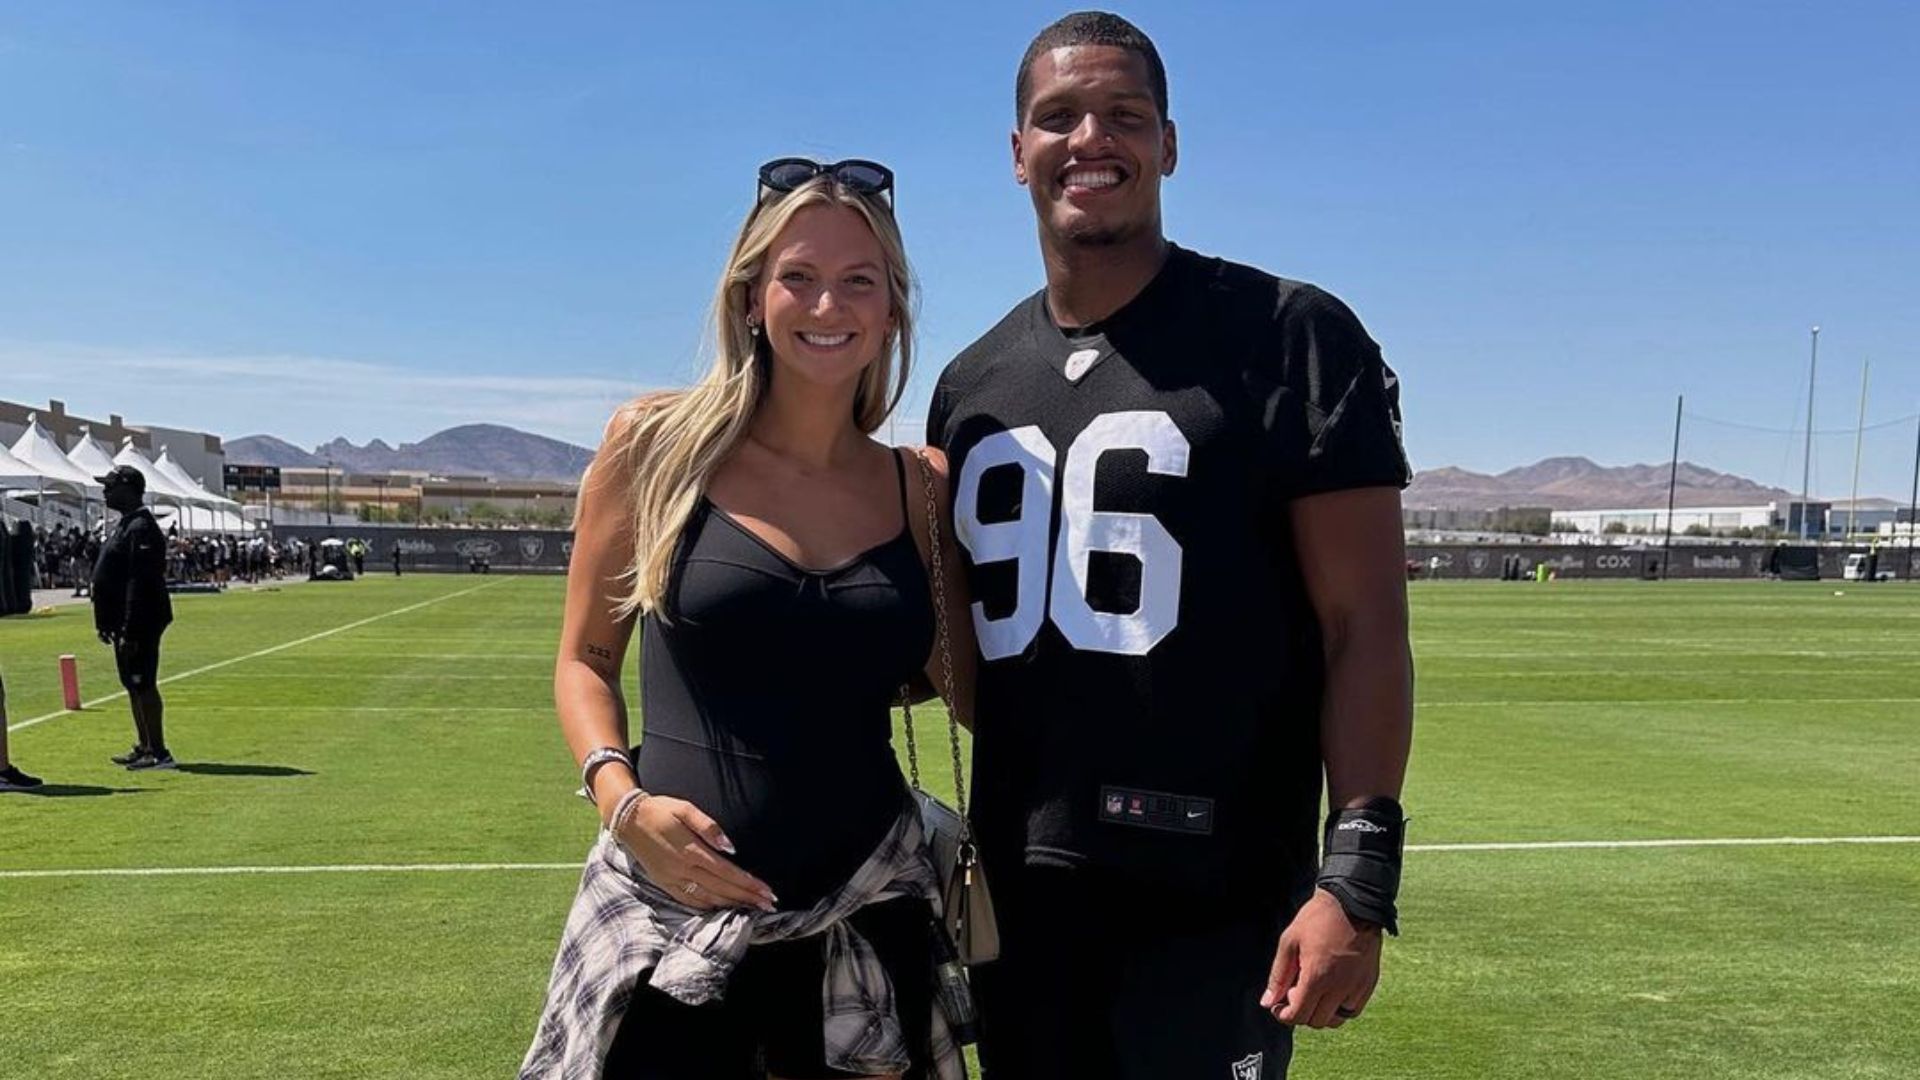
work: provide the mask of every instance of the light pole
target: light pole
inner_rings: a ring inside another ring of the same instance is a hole
[[[386,477],[372,478],[372,482],[377,488],[377,519],[384,524],[384,493],[391,478]]]
[[[1920,528],[1920,425],[1917,425],[1916,447],[1914,476],[1910,499],[1907,539],[1908,539],[1907,580],[1911,582],[1914,576],[1914,535],[1916,530]]]
[[[333,464],[330,454],[326,459],[324,508],[326,525],[331,527],[333,523],[331,505],[332,501],[331,488],[331,475],[333,468]]]
[[[1811,440],[1813,429],[1815,372],[1817,368],[1817,346],[1820,327],[1816,325],[1811,328],[1811,349],[1805,447],[1803,454],[1803,478],[1800,526],[1800,539],[1804,542],[1808,536],[1810,509],[1810,476]]]

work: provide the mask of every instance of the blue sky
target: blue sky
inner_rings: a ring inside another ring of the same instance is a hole
[[[460,421],[498,421],[589,444],[618,399],[695,374],[711,287],[762,160],[784,154],[878,157],[900,173],[900,217],[923,288],[921,364],[902,425],[921,414],[938,365],[1041,282],[1030,209],[1007,167],[1013,67],[1031,34],[1067,7],[995,4],[26,4],[0,0],[0,397],[224,433],[410,441]],[[1128,4],[1166,56],[1183,161],[1166,194],[1169,235],[1187,245],[1325,285],[1353,304],[1402,374],[1414,463],[1496,470],[1564,452],[1615,464],[1665,459],[1678,393],[1692,411],[1683,456],[1797,489],[1810,325],[1823,326],[1816,420],[1819,489],[1845,494],[1863,359],[1874,363],[1869,424],[1920,413],[1920,6],[1896,3],[1320,4]],[[1869,433],[1863,491],[1905,496],[1915,428],[1889,423]]]

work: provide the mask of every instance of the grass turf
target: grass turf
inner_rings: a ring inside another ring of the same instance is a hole
[[[577,863],[593,832],[547,702],[561,591],[557,579],[373,576],[352,584],[180,599],[162,677],[208,668],[164,687],[179,773],[127,774],[104,761],[132,740],[123,698],[15,731],[13,756],[54,786],[49,797],[0,796],[0,870],[485,863]],[[1920,834],[1920,593],[1901,587],[1684,583],[1440,584],[1414,588],[1420,716],[1409,794],[1414,842]],[[1907,1077],[1920,1057],[1920,846],[1795,847],[1425,852],[1410,857],[1403,907],[1407,936],[1389,943],[1383,986],[1365,1020],[1334,1033],[1302,1032],[1295,1077]],[[483,871],[0,878],[0,1054],[8,1075],[76,1077],[478,1077],[510,1074],[528,1039],[575,876],[568,868]],[[78,653],[89,701],[117,688],[83,607],[0,622],[0,661],[16,726],[58,710],[57,654]],[[919,713],[936,787],[944,774],[940,715]]]

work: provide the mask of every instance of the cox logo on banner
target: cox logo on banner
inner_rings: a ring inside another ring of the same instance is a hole
[[[1594,564],[1596,569],[1606,570],[1627,569],[1636,566],[1634,556],[1608,553],[1604,553],[1595,556]]]

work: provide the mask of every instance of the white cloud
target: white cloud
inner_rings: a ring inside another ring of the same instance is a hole
[[[180,352],[105,349],[82,346],[0,342],[0,396],[28,405],[51,398],[65,402],[70,412],[104,419],[111,412],[134,424],[156,424],[209,431],[227,438],[266,432],[309,447],[339,434],[360,442],[377,436],[390,442],[415,441],[445,427],[474,422],[501,423],[591,447],[597,444],[605,420],[622,401],[647,389],[643,384],[596,376],[552,376],[424,371],[368,361],[292,355],[211,356]]]

